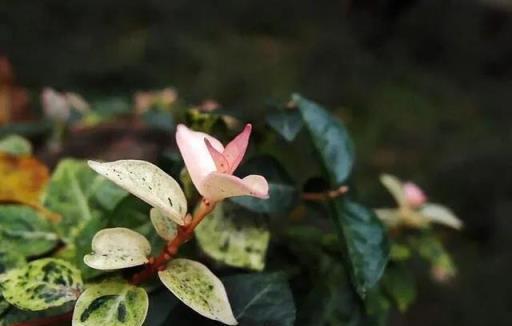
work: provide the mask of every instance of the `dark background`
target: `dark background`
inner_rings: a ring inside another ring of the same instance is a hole
[[[358,149],[358,179],[367,201],[376,206],[391,203],[377,180],[378,174],[385,171],[416,181],[427,190],[431,198],[453,208],[467,226],[460,234],[446,232],[446,240],[459,269],[459,277],[449,284],[437,285],[428,279],[428,271],[419,271],[419,299],[404,316],[393,316],[392,325],[508,325],[512,309],[512,254],[512,153],[510,143],[512,136],[512,0],[396,0],[284,1],[86,0],[48,1],[0,0],[0,52],[8,56],[14,65],[18,83],[36,92],[44,86],[76,91],[86,96],[130,95],[135,90],[172,86],[178,89],[181,97],[192,103],[208,98],[216,99],[227,107],[256,116],[269,100],[285,101],[291,92],[299,92],[324,104],[339,113],[353,133]]]

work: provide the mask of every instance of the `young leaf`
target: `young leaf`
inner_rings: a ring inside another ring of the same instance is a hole
[[[387,174],[383,174],[379,177],[381,182],[387,189],[392,195],[395,200],[399,206],[403,207],[408,206],[405,194],[402,183],[399,179],[394,176]]]
[[[266,118],[266,122],[278,133],[286,140],[289,142],[293,141],[302,128],[304,123],[300,114],[297,111],[290,110],[286,111],[281,111],[275,112],[268,114]]]
[[[160,279],[164,284],[175,296],[192,309],[203,316],[211,319],[216,320],[228,325],[236,325],[237,322],[233,315],[224,286],[218,278],[205,266],[197,262],[186,259],[175,259],[167,264],[166,270],[158,272]]]
[[[262,326],[266,325],[283,326],[290,326],[294,325],[296,312],[293,297],[284,274],[278,273],[254,273],[231,276],[224,278],[223,281],[227,291],[236,318],[241,325],[247,325]]]
[[[52,227],[48,221],[39,216],[35,210],[27,206],[13,205],[4,205],[0,207],[0,248],[5,251],[11,251],[15,252],[19,255],[27,257],[36,256],[43,254],[54,248],[58,240],[58,236],[52,231]]]
[[[366,294],[366,292],[376,284],[382,275],[389,256],[389,245],[385,229],[373,211],[361,205],[346,198],[338,198],[332,201],[336,212],[336,219],[337,227],[341,230],[350,262],[352,277],[358,292],[363,298]]]
[[[265,263],[265,258],[270,236],[270,234],[262,220],[263,216],[247,210],[233,203],[225,201],[218,204],[212,214],[205,219],[196,229],[195,233],[200,247],[206,254],[216,260],[224,263],[230,266],[250,269],[259,271],[264,269]]]
[[[26,139],[18,135],[13,134],[5,137],[0,140],[0,152],[15,156],[24,156],[32,154],[32,146],[30,142]]]
[[[313,143],[329,175],[330,181],[332,186],[338,186],[344,183],[348,178],[351,172],[354,162],[354,147],[351,139],[343,124],[337,119],[317,104],[304,98],[297,94],[293,94],[292,100],[297,106],[301,114],[307,128],[311,135]]]
[[[423,205],[420,209],[420,213],[430,222],[441,224],[451,227],[458,230],[462,228],[463,224],[455,215],[452,211],[445,207],[438,204],[428,203]]]
[[[151,247],[147,239],[143,236],[136,232],[126,228],[109,228],[101,231],[96,234],[92,241],[92,253],[84,257],[84,263],[93,268],[103,270],[112,270],[136,266],[144,264],[148,261],[147,257],[151,252]]]
[[[178,183],[171,177],[155,165],[148,162],[136,160],[122,160],[108,163],[101,163],[93,161],[88,162],[89,166],[98,173],[106,177],[124,189],[130,192],[154,207],[159,209],[170,218],[177,223],[181,225],[185,223],[184,219],[187,212],[187,202],[185,196]]]
[[[4,298],[10,303],[22,309],[37,311],[59,306],[67,302],[76,300],[82,287],[82,282],[79,270],[69,263],[59,259],[49,258],[34,261],[20,268],[14,269],[5,274],[2,278],[1,283]]]
[[[151,221],[155,229],[159,236],[166,240],[172,240],[176,236],[177,232],[177,224],[171,220],[163,214],[162,214],[160,210],[153,207],[150,211],[150,215]]]
[[[148,296],[145,290],[126,283],[115,282],[111,281],[89,286],[80,296],[76,304],[73,315],[73,326],[95,326],[99,325],[118,326],[139,326],[143,324],[147,314],[148,308]]]
[[[298,192],[289,175],[278,161],[272,157],[268,156],[259,156],[250,160],[241,166],[239,171],[240,175],[248,175],[253,174],[266,176],[269,186],[269,199],[261,199],[249,196],[243,196],[230,198],[230,200],[255,212],[262,213],[287,213],[294,207],[298,199]]]
[[[127,193],[105,178],[97,174],[89,168],[84,161],[65,159],[60,162],[52,176],[47,192],[45,200],[45,205],[51,210],[59,213],[62,217],[61,221],[56,226],[56,230],[64,241],[68,243],[72,243],[76,236],[87,223],[91,219],[96,216],[102,218],[106,218],[108,214],[127,194]]]
[[[401,312],[405,312],[416,297],[416,287],[413,274],[402,264],[396,264],[394,265],[390,265],[383,277],[383,285],[385,290],[388,294],[395,302]]]

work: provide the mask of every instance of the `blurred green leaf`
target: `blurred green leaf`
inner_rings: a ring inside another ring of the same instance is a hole
[[[84,256],[88,254],[92,251],[91,244],[93,238],[96,233],[102,229],[106,228],[108,226],[109,220],[103,216],[95,216],[88,220],[77,235],[74,240],[74,245],[75,251],[73,257],[71,261],[80,268],[82,275],[83,279],[87,280],[97,276],[106,273],[103,271],[91,268],[84,263]]]
[[[0,140],[0,151],[12,155],[17,156],[28,155],[32,154],[32,146],[30,142],[26,139],[18,135],[10,135],[5,137]]]
[[[293,141],[302,128],[304,124],[304,122],[300,113],[296,111],[292,110],[273,112],[266,116],[266,122],[279,134],[286,140],[289,142]]]
[[[150,110],[146,112],[142,116],[144,121],[149,127],[166,132],[170,132],[174,130],[176,125],[173,116],[171,112],[164,111],[158,110]]]
[[[311,135],[313,143],[329,176],[331,186],[336,187],[344,183],[349,178],[354,162],[354,147],[351,139],[347,131],[341,121],[329,113],[323,108],[317,104],[304,98],[297,94],[292,95],[293,102],[297,105],[307,128]]]
[[[387,268],[383,277],[383,286],[387,294],[391,297],[398,307],[401,312],[405,312],[416,297],[416,287],[414,277],[404,264],[390,264],[388,268]]]
[[[253,273],[251,274],[242,274],[223,278],[223,283],[226,288],[230,302],[232,306],[235,317],[240,325],[249,326],[262,326],[266,325],[281,326],[290,326],[294,325],[296,314],[296,310],[293,297],[286,279],[285,275],[281,273]]]
[[[445,281],[455,276],[457,272],[456,267],[450,255],[442,243],[431,230],[426,230],[419,236],[410,239],[412,247],[417,251],[419,255],[430,263],[431,265],[434,278],[440,281]]]

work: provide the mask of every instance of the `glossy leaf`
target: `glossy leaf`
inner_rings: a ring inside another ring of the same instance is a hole
[[[209,256],[218,261],[230,266],[255,270],[263,270],[265,265],[265,258],[270,238],[270,234],[263,220],[263,216],[259,215],[230,202],[225,201],[218,204],[212,214],[202,221],[196,229],[195,234],[200,247]]]
[[[15,135],[10,135],[5,137],[0,140],[0,152],[15,156],[24,156],[32,154],[32,146],[30,142],[26,139],[20,136],[13,134]]]
[[[109,213],[127,194],[127,193],[105,178],[99,175],[90,169],[84,161],[65,159],[60,162],[52,176],[47,192],[45,203],[50,210],[57,212],[61,215],[61,220],[56,226],[56,230],[64,241],[68,243],[72,243],[77,235],[86,224],[94,217],[103,218],[107,218]]]
[[[79,270],[69,263],[59,259],[49,258],[34,261],[20,268],[14,269],[10,271],[2,277],[1,283],[4,297],[8,302],[22,309],[37,311],[59,306],[63,305],[64,303],[76,300],[82,287],[82,282]]]
[[[35,210],[27,206],[15,205],[4,205],[0,207],[0,247],[2,250],[15,252],[16,254],[28,257],[41,255],[51,250],[57,243],[59,239],[57,235],[48,221],[40,216]]]
[[[151,253],[151,248],[150,244],[146,238],[140,234],[127,228],[109,228],[102,230],[95,235],[92,241],[92,253],[84,257],[84,262],[90,267],[101,270],[111,270],[131,267],[144,264],[148,261],[147,256]]]
[[[205,266],[197,262],[186,259],[175,259],[169,262],[165,270],[158,273],[160,279],[169,290],[179,299],[185,304],[198,313],[208,318],[219,321],[228,325],[236,325],[237,322],[233,315],[229,301],[224,287],[220,280]]]
[[[120,161],[101,163],[93,161],[88,162],[89,166],[98,173],[106,177],[121,187],[154,207],[159,209],[175,222],[181,225],[184,225],[184,218],[187,211],[187,202],[185,196],[178,183],[170,176],[155,165],[148,162],[136,160],[120,160]]]
[[[294,300],[287,281],[284,275],[280,273],[254,273],[231,276],[223,279],[236,319],[242,325],[262,326],[266,325],[283,326],[290,326],[294,325],[296,312]]]
[[[315,147],[329,175],[330,182],[332,186],[338,186],[344,183],[350,175],[354,162],[354,147],[351,139],[343,124],[339,120],[317,104],[294,93],[292,100],[297,106],[308,129]]]
[[[106,282],[89,286],[80,296],[76,304],[73,315],[73,326],[95,326],[99,325],[118,326],[138,326],[142,325],[146,317],[149,303],[147,294],[145,290],[126,283],[116,282]]]
[[[373,211],[361,205],[346,198],[336,198],[333,203],[336,213],[336,223],[338,228],[340,228],[347,251],[350,264],[352,277],[359,294],[364,297],[368,290],[374,286],[378,282],[382,275],[388,260],[389,254],[389,245],[385,228],[379,220]]]
[[[150,211],[150,218],[153,225],[155,229],[159,236],[166,240],[171,240],[176,237],[177,231],[177,224],[163,214],[162,214],[160,210],[153,207]]]
[[[278,133],[286,140],[289,142],[293,141],[304,125],[304,122],[299,112],[291,110],[283,111],[273,112],[267,115],[266,122]]]

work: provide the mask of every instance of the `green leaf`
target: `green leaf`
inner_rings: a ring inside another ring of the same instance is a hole
[[[404,264],[392,264],[387,268],[383,278],[383,285],[386,292],[394,301],[401,312],[405,312],[416,297],[416,289],[414,277]]]
[[[253,174],[262,175],[267,179],[269,186],[269,199],[260,199],[255,197],[247,196],[234,197],[230,199],[232,201],[253,211],[263,213],[287,213],[294,207],[298,200],[298,192],[290,177],[279,162],[272,157],[268,156],[260,156],[254,158],[243,164],[240,168],[238,173],[242,176]]]
[[[311,135],[313,143],[321,159],[323,164],[329,175],[331,185],[335,187],[344,183],[350,175],[354,162],[354,147],[351,139],[343,124],[337,119],[317,104],[304,98],[297,94],[292,95],[293,102],[297,105],[307,128]]]
[[[52,230],[50,223],[45,219],[38,215],[37,211],[27,206],[15,205],[2,205],[0,208],[0,247],[4,251],[12,251],[18,254],[26,257],[37,256],[45,253],[54,248],[58,240],[58,236]]]
[[[289,142],[293,141],[302,128],[304,124],[300,113],[296,111],[291,110],[283,111],[274,112],[267,115],[266,120],[269,125],[279,134],[286,140]]]
[[[45,206],[52,211],[57,212],[62,216],[61,222],[56,225],[56,230],[64,241],[71,244],[84,226],[92,219],[96,217],[101,218],[107,218],[109,213],[123,198],[127,196],[127,193],[105,178],[99,175],[89,168],[84,161],[69,159],[65,159],[60,162],[55,171],[49,184],[45,201]]]
[[[11,155],[18,156],[28,155],[32,154],[32,146],[30,142],[26,139],[20,136],[16,135],[10,135],[5,137],[0,140],[0,152],[6,153]]]
[[[150,213],[150,218],[153,225],[155,229],[159,236],[166,240],[171,240],[175,238],[177,233],[178,228],[177,224],[170,219],[162,213],[159,209],[155,208],[151,208]]]
[[[0,251],[0,275],[10,270],[23,266],[26,262],[25,258],[21,255],[18,254],[13,251]],[[3,298],[1,291],[1,286],[0,289],[0,316],[10,307],[9,303]]]
[[[94,216],[82,228],[74,240],[74,245],[69,245],[71,249],[73,247],[75,252],[71,251],[72,256],[70,260],[77,266],[80,268],[84,280],[88,280],[104,273],[105,272],[87,266],[84,261],[84,256],[88,254],[92,251],[92,245],[91,247],[92,240],[95,234],[108,226],[109,220],[103,216]]]
[[[10,326],[19,324],[23,325],[23,322],[27,322],[42,318],[46,318],[54,316],[58,316],[69,312],[73,310],[74,302],[70,302],[58,307],[54,307],[40,311],[31,311],[19,309],[13,306],[10,307],[0,319],[0,326]]]
[[[175,296],[192,309],[203,316],[211,319],[220,321],[228,325],[236,325],[237,323],[233,315],[224,286],[218,278],[205,266],[197,262],[186,259],[175,259],[169,262],[165,270],[158,273],[160,279],[164,284]]]
[[[79,270],[68,262],[59,259],[49,258],[34,261],[22,267],[10,271],[2,277],[1,282],[4,298],[10,303],[22,309],[37,311],[59,306],[63,305],[64,303],[76,300],[82,288],[82,282]]]
[[[200,247],[207,255],[218,261],[230,266],[250,269],[255,270],[263,270],[265,265],[265,258],[270,237],[270,233],[263,222],[263,216],[250,211],[227,201],[217,203],[217,205],[213,213],[203,220],[196,229],[195,233]]]
[[[433,276],[440,281],[445,281],[455,276],[457,272],[456,267],[450,255],[441,242],[432,232],[426,231],[419,236],[411,239],[411,244],[415,251],[417,251],[421,257],[430,262],[432,268]]]
[[[236,318],[241,325],[246,325],[261,326],[265,325],[282,326],[290,326],[294,325],[296,312],[293,297],[286,279],[282,273],[254,273],[231,276],[223,279]]]
[[[138,326],[142,325],[146,317],[149,303],[147,294],[145,290],[127,283],[113,282],[106,282],[89,286],[82,294],[77,301],[73,315],[73,326],[95,326],[99,325],[118,326]]]
[[[346,247],[350,263],[352,279],[359,294],[364,297],[367,291],[377,283],[383,274],[389,255],[389,245],[385,228],[377,217],[373,211],[361,205],[346,198],[338,198],[332,201],[336,213],[335,220],[338,229],[342,234],[342,238]]]
[[[144,113],[142,117],[145,123],[150,127],[166,132],[170,132],[175,129],[175,122],[172,113],[167,111],[157,110],[152,109]]]

